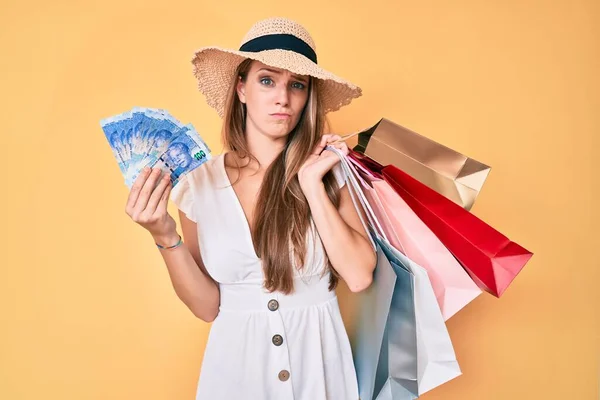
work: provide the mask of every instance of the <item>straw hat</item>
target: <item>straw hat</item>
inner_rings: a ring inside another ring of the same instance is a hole
[[[204,47],[196,51],[192,60],[194,74],[198,81],[198,88],[206,97],[208,104],[215,109],[221,118],[223,118],[227,92],[233,80],[236,69],[243,60],[247,58],[259,61],[270,66],[287,70],[300,75],[308,75],[318,78],[317,83],[325,112],[334,111],[350,103],[352,99],[361,96],[362,92],[359,87],[329,72],[317,65],[316,47],[312,38],[305,28],[294,21],[284,18],[270,18],[258,22],[252,26],[241,42],[239,50],[227,49],[216,47]]]

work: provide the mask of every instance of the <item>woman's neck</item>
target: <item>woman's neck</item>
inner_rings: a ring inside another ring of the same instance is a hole
[[[286,137],[280,138],[275,140],[262,134],[247,134],[246,139],[247,147],[249,152],[258,162],[248,157],[242,158],[236,152],[232,152],[231,163],[235,164],[236,163],[242,167],[247,168],[253,172],[262,172],[266,171],[274,160],[278,157],[285,146]]]

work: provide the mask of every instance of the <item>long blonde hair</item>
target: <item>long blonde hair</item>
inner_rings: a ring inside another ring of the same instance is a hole
[[[307,201],[302,191],[297,177],[298,171],[322,136],[326,126],[325,114],[320,104],[320,95],[315,78],[310,77],[308,98],[307,103],[295,128],[289,133],[285,147],[268,168],[260,189],[254,213],[254,226],[252,230],[252,238],[256,253],[262,260],[265,278],[264,287],[271,292],[277,290],[287,294],[293,293],[293,266],[290,254],[290,242],[294,260],[302,267],[305,261],[306,247],[306,235],[311,225],[311,212]],[[239,79],[246,81],[252,62],[249,58],[239,65],[228,93],[225,111],[222,136],[225,148],[236,153],[242,159],[248,158],[259,162],[248,150],[245,135],[246,108],[237,95],[236,87]],[[339,204],[339,187],[331,171],[325,175],[323,181],[328,197],[337,208]],[[339,276],[325,254],[325,261],[330,274],[329,290],[334,290],[338,284]]]

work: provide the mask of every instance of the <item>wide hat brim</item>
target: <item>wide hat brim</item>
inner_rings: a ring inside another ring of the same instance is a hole
[[[205,95],[208,104],[215,109],[222,119],[224,115],[226,99],[228,91],[233,82],[236,70],[240,63],[247,58],[259,61],[269,66],[284,69],[296,74],[313,76],[318,79],[317,83],[321,96],[321,101],[325,113],[335,111],[348,104],[354,99],[362,96],[362,90],[357,86],[322,68],[305,56],[294,51],[277,49],[257,52],[247,52],[217,47],[205,47],[196,51],[192,60],[194,75],[197,79],[199,91]]]

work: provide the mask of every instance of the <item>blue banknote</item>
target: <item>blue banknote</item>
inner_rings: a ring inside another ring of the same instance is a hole
[[[127,135],[126,122],[123,122],[131,119],[131,112],[127,112],[115,116],[104,119],[100,122],[106,138],[117,161],[122,174],[126,174],[130,157]]]
[[[155,162],[160,155],[166,151],[168,144],[178,133],[182,127],[180,123],[173,121],[173,118],[168,118],[168,114],[164,110],[133,108],[133,127],[132,144],[133,148],[129,174],[133,173],[147,165]]]
[[[171,180],[175,186],[179,180],[180,176],[196,168],[210,158],[210,149],[191,124],[184,125],[164,109],[136,107],[123,113],[102,119],[100,123],[126,184],[130,189],[142,169],[147,166],[160,168],[165,173],[171,174]]]
[[[174,186],[178,183],[181,176],[195,169],[211,158],[210,151],[192,125],[188,124],[181,130],[179,135],[170,142],[165,152],[159,156],[155,163],[150,166],[153,168],[160,168],[165,173],[170,174],[170,179]]]

